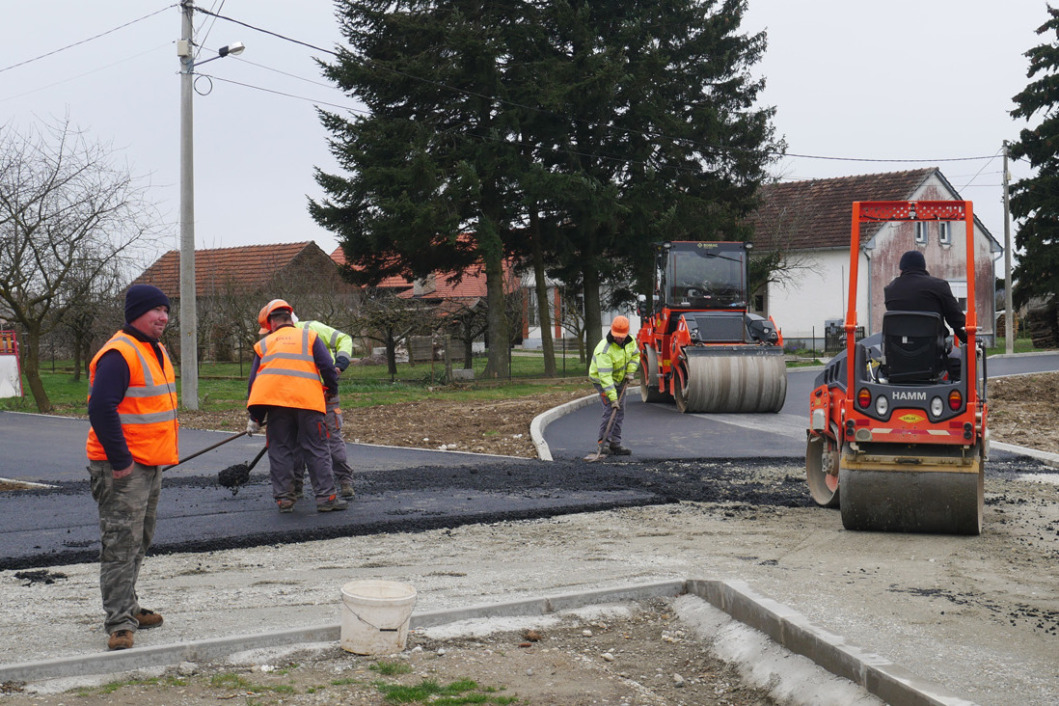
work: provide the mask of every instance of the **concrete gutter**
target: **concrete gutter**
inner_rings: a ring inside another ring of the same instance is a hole
[[[666,581],[535,598],[525,600],[413,614],[410,619],[410,629],[428,628],[473,619],[544,615],[597,604],[636,601],[689,594],[697,596],[734,619],[762,633],[791,652],[808,658],[826,671],[849,680],[886,703],[914,706],[973,706],[973,702],[954,695],[941,686],[922,679],[901,666],[846,642],[842,637],[816,627],[797,611],[755,593],[744,582],[700,579]],[[337,643],[341,638],[341,624],[328,625],[183,643],[0,666],[0,683],[11,681],[31,682],[51,679],[117,673],[146,668],[172,666],[184,662],[205,662],[219,660],[232,654],[250,650],[314,643]]]

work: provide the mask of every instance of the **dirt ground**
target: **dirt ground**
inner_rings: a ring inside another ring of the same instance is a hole
[[[319,622],[319,606],[333,606],[335,586],[353,577],[392,578],[416,585],[423,609],[482,603],[661,578],[732,577],[806,616],[810,621],[981,705],[1059,703],[1059,487],[1038,480],[1039,466],[994,464],[986,488],[986,531],[978,538],[845,532],[835,512],[802,505],[759,506],[738,502],[692,502],[428,531],[189,555],[150,556],[140,594],[165,597],[167,628],[137,636],[137,645],[167,644],[227,629],[245,631],[246,610],[255,609],[253,623],[261,631]],[[798,701],[767,682],[753,685],[753,674],[726,661],[692,630],[670,600],[641,603],[633,612],[536,626],[537,636],[515,628],[477,636],[410,635],[407,651],[389,658],[354,658],[332,645],[227,663],[184,665],[147,677],[109,679],[53,693],[19,684],[0,685],[0,704],[196,704],[230,700],[247,704],[395,703],[386,696],[398,685],[448,689],[459,700],[443,701],[438,693],[410,703],[511,703],[544,706],[819,703],[811,698]],[[489,407],[429,401],[350,411],[345,432],[346,440],[532,457],[528,423],[536,414],[581,395],[547,394]],[[74,565],[23,577],[0,571],[0,586],[17,612],[0,609],[0,625],[40,621],[82,623],[80,642],[98,643],[96,566]],[[989,386],[992,439],[1059,453],[1059,374],[998,379]],[[748,484],[782,487],[801,483],[802,469],[789,463],[744,470]],[[237,429],[241,418],[189,417],[183,425]],[[215,609],[224,605],[240,605],[231,618]],[[849,698],[832,703],[873,703]]]
[[[237,659],[235,664],[195,665],[186,663],[158,677],[136,677],[83,687],[61,695],[0,695],[1,704],[64,702],[81,706],[199,704],[230,700],[250,704],[356,704],[378,706],[395,703],[448,704],[518,704],[528,706],[588,706],[600,704],[656,706],[769,706],[776,703],[763,688],[747,686],[734,667],[715,657],[678,617],[670,599],[657,599],[634,605],[566,615],[545,626],[462,636],[413,634],[403,654],[380,657],[356,657],[337,647],[260,652],[251,659]]]

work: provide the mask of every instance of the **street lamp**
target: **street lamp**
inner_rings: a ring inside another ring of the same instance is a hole
[[[230,55],[240,55],[246,47],[240,41],[221,48],[217,56],[195,63],[194,58],[193,25],[192,19],[194,8],[192,0],[181,0],[182,16],[181,40],[177,43],[177,52],[181,65],[180,210],[180,266],[181,398],[183,406],[190,410],[198,410],[197,324],[194,219],[192,78],[195,66]]]

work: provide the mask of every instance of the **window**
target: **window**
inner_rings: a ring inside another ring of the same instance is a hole
[[[925,245],[928,241],[928,231],[929,223],[921,221],[915,222],[915,243],[918,245]]]
[[[939,222],[939,243],[943,246],[950,246],[952,243],[952,222]]]
[[[524,292],[525,301],[529,304],[526,309],[527,315],[527,322],[530,327],[535,327],[539,326],[539,311],[537,306],[536,291],[536,287],[525,287]]]
[[[968,286],[966,280],[948,280],[950,288],[954,296],[957,300],[960,306],[961,310],[966,311]]]

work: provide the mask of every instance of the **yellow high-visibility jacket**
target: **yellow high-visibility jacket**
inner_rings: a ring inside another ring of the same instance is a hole
[[[325,344],[331,354],[337,368],[342,372],[350,364],[353,351],[353,342],[350,336],[319,321],[299,321],[294,325],[299,328],[313,330]]]
[[[635,339],[630,336],[626,338],[624,345],[617,345],[609,333],[597,346],[590,361],[589,376],[592,382],[599,384],[611,402],[615,402],[617,398],[616,384],[623,380],[627,375],[635,374],[638,369],[640,361],[640,353]]]

